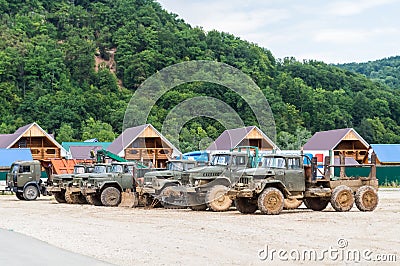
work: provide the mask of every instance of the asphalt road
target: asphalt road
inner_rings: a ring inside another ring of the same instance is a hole
[[[55,265],[59,266],[68,265],[68,266],[73,265],[112,265],[89,257],[64,250],[51,245],[31,237],[12,231],[0,229],[0,265],[14,266],[15,265],[28,265],[32,266]]]

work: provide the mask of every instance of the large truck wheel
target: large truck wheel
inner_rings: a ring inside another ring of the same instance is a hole
[[[226,211],[230,208],[232,204],[232,200],[226,195],[226,193],[228,189],[226,186],[222,185],[216,185],[209,190],[206,195],[206,203],[209,208],[213,211],[218,212]]]
[[[78,204],[87,204],[88,202],[86,200],[85,196],[80,193],[79,194],[75,194],[76,198],[77,205]]]
[[[57,192],[53,193],[55,200],[59,203],[66,203],[65,194],[65,193],[60,192]]]
[[[234,202],[237,210],[241,213],[246,214],[252,214],[256,212],[258,208],[258,206],[250,201],[249,199],[245,198],[236,198]]]
[[[92,205],[97,206],[102,206],[102,203],[99,197],[95,194],[89,194],[91,195],[87,195],[86,198],[87,202]]]
[[[264,190],[258,198],[258,207],[263,214],[273,215],[277,215],[278,214],[283,210],[284,204],[284,197],[281,191],[276,188],[272,187],[269,187]]]
[[[348,211],[353,207],[354,203],[354,198],[353,191],[349,187],[344,185],[340,185],[333,190],[330,201],[333,208],[337,211],[344,212]]]
[[[114,207],[118,206],[121,201],[121,193],[117,188],[113,187],[107,187],[101,192],[101,196],[100,197],[101,201],[104,206]]]
[[[39,192],[38,188],[34,185],[30,185],[26,186],[23,192],[23,196],[27,201],[36,200],[39,194]]]
[[[64,194],[65,199],[67,204],[75,204],[75,199],[74,195],[70,193],[67,190]]]
[[[189,197],[189,208],[194,211],[204,211],[208,208],[205,202],[205,198],[203,197],[199,197],[196,193],[194,194],[190,194]]]
[[[16,192],[16,197],[20,200],[25,200],[24,195],[23,197],[23,192]]]
[[[321,198],[305,198],[304,201],[305,206],[309,209],[313,210],[314,211],[320,211],[324,210],[327,206],[329,202],[329,199]]]
[[[375,189],[373,187],[369,186],[361,186],[356,192],[355,197],[355,201],[357,208],[361,211],[372,211],[377,207],[379,200],[378,196]]]
[[[302,200],[301,200],[294,198],[287,198],[285,199],[284,200],[284,209],[289,210],[297,209],[302,203]]]

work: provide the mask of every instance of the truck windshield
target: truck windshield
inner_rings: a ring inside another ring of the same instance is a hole
[[[75,166],[74,169],[74,174],[80,174],[85,173],[85,167],[83,166]]]
[[[19,167],[19,165],[17,164],[13,164],[10,170],[10,173],[18,173]]]
[[[226,154],[222,154],[224,155],[218,154],[220,155],[215,155],[213,156],[211,164],[214,165],[221,165],[225,166],[229,164],[231,156],[232,155]]]
[[[106,173],[107,167],[104,165],[96,165],[94,168],[93,173]]]
[[[285,159],[281,157],[264,157],[263,160],[262,167],[265,168],[286,168]]]
[[[174,171],[183,171],[184,169],[184,164],[181,162],[169,162],[168,169]]]
[[[114,173],[123,173],[123,166],[121,165],[112,165],[111,172]]]

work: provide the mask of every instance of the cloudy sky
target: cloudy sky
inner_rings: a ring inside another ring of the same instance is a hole
[[[362,62],[400,55],[400,0],[283,0],[158,0],[165,10],[177,14],[192,26],[200,26],[206,31],[214,29],[230,33],[268,49],[278,58],[293,56],[299,60],[306,59],[312,59],[321,60],[328,63]]]

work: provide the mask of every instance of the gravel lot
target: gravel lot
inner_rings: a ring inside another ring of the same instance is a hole
[[[310,258],[300,259],[295,256],[314,249],[317,253],[317,260],[324,255],[323,264],[335,264],[339,261],[344,264],[358,259],[354,256],[348,257],[339,255],[350,250],[364,251],[368,249],[370,253],[360,259],[362,263],[370,259],[391,260],[396,259],[398,264],[400,260],[400,190],[396,189],[379,190],[380,202],[375,212],[360,212],[355,206],[350,212],[344,213],[335,212],[330,206],[323,212],[315,212],[305,209],[284,212],[279,216],[243,215],[234,210],[222,213],[204,212],[195,212],[188,210],[134,209],[98,207],[87,205],[75,205],[59,204],[51,197],[43,197],[34,202],[19,201],[13,196],[0,196],[0,228],[11,230],[33,237],[69,251],[82,254],[117,265],[136,265],[142,263],[162,265],[175,264],[195,264],[199,265],[210,264],[242,265],[265,264],[272,261],[271,254],[275,265],[285,259],[292,263],[308,264]],[[323,251],[330,249],[342,251],[331,256]],[[5,239],[0,239],[3,245],[7,243]],[[284,252],[277,256],[280,249]],[[378,262],[372,260],[371,265]],[[271,253],[274,248],[277,252]]]

